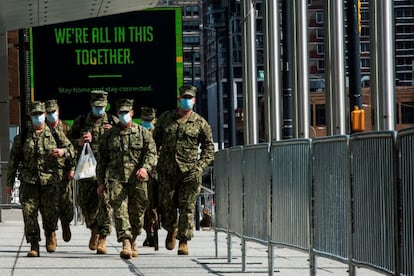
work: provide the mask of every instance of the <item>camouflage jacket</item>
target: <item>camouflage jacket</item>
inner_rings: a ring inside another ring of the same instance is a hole
[[[68,176],[67,175],[66,173],[72,170],[75,170],[76,158],[76,153],[73,147],[72,148],[72,152],[71,150],[70,155],[66,155],[62,157],[58,158],[59,166],[59,168],[64,168],[59,170],[59,174],[64,178]],[[70,128],[70,126],[61,120],[59,120],[58,124],[54,129],[59,131],[67,135],[68,132]],[[55,141],[59,143],[62,141],[58,140],[60,141]],[[52,128],[52,125],[48,127]]]
[[[83,148],[78,145],[78,140],[83,132],[87,132],[87,131],[91,132],[92,136],[92,141],[89,143],[95,156],[96,157],[98,153],[99,141],[101,137],[105,132],[104,127],[105,123],[106,124],[116,125],[120,120],[116,117],[107,113],[104,114],[103,117],[97,119],[93,116],[90,111],[87,116],[80,116],[76,118],[71,128],[68,133],[68,136],[77,151],[78,158]]]
[[[214,157],[214,146],[211,127],[205,119],[193,111],[185,122],[180,121],[176,110],[164,112],[157,121],[153,135],[155,141],[159,152],[158,168],[165,172],[170,168],[172,174],[175,169],[175,165],[171,165],[176,163],[182,172],[186,172],[192,169],[196,168],[202,171],[211,163]],[[157,173],[162,173],[159,169]],[[200,147],[201,152],[198,151]]]
[[[98,161],[96,172],[99,185],[100,184],[106,183],[105,179],[133,183],[137,181],[136,173],[139,168],[146,168],[149,174],[156,165],[157,161],[157,153],[155,143],[150,132],[138,124],[133,123],[131,127],[126,129],[122,129],[117,125],[110,129],[103,137],[100,142],[97,161]]]
[[[30,183],[34,183],[38,181],[43,185],[54,184],[61,180],[61,176],[58,172],[59,169],[63,169],[64,163],[59,162],[57,158],[50,155],[50,151],[58,147],[57,143],[51,131],[48,127],[45,127],[41,134],[37,136],[32,128],[29,129],[25,138],[20,134],[15,137],[10,154],[8,170],[8,186],[13,186],[18,168],[20,172],[20,180]],[[75,154],[74,149],[69,139],[61,131],[57,130],[56,133],[62,144],[59,148],[63,148],[65,152],[64,156],[73,159]],[[20,140],[24,138],[24,142]]]

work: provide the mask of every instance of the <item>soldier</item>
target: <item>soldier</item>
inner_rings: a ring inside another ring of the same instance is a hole
[[[193,212],[197,198],[201,189],[202,173],[212,161],[214,157],[214,147],[211,128],[206,120],[192,110],[195,103],[196,88],[192,86],[186,85],[180,88],[180,95],[179,99],[180,107],[176,110],[164,112],[158,119],[153,135],[158,150],[159,158],[157,166],[160,210],[162,225],[168,232],[165,243],[167,250],[174,250],[177,238],[179,242],[178,255],[188,255],[188,248],[187,241],[192,240],[194,223],[193,218]],[[177,222],[177,208],[179,213]],[[201,151],[199,154],[199,147]]]
[[[56,190],[58,184],[61,180],[57,172],[60,164],[57,159],[74,154],[74,150],[72,144],[62,131],[56,130],[56,136],[61,140],[61,145],[59,146],[49,128],[46,127],[45,120],[46,115],[44,103],[36,101],[31,104],[30,111],[30,115],[32,127],[27,130],[27,133],[21,133],[15,137],[11,151],[9,161],[7,191],[10,196],[18,167],[20,172],[20,200],[22,207],[24,222],[24,230],[27,242],[31,244],[31,249],[26,256],[33,257],[39,257],[39,251],[40,231],[38,221],[38,215],[39,209],[42,216],[43,227],[46,238],[46,248],[48,252],[55,252],[57,243],[55,232],[58,218]]]
[[[74,177],[75,154],[73,152],[72,156],[67,156],[58,159],[59,163],[59,175],[62,180],[57,186],[58,206],[58,214],[61,221],[63,241],[67,242],[71,240],[70,222],[72,221],[74,216],[71,179],[72,181]],[[57,100],[53,99],[45,102],[46,112],[46,122],[52,133],[55,137],[56,130],[62,131],[66,136],[70,127],[70,126],[63,121],[59,119],[60,112]],[[61,143],[60,139],[56,139],[57,143]]]
[[[116,102],[120,123],[106,133],[100,144],[98,157],[97,174],[99,186],[98,190],[101,193],[107,189],[105,183],[108,183],[108,187],[110,196],[110,202],[113,209],[117,238],[118,242],[122,242],[123,248],[120,253],[120,257],[126,259],[138,256],[138,252],[136,240],[142,229],[144,212],[148,203],[147,190],[147,183],[149,174],[155,165],[157,160],[156,147],[151,134],[143,127],[133,122],[132,119],[134,113],[133,108],[133,100],[129,99],[122,99]]]
[[[148,183],[148,197],[149,203],[146,209],[144,217],[144,227],[143,227],[146,232],[146,238],[143,243],[143,246],[155,247],[155,250],[158,250],[158,243],[157,232],[159,228],[158,213],[157,214],[158,198],[158,188],[156,182],[157,177],[155,169],[153,170],[150,175]],[[156,109],[147,107],[141,107],[141,125],[147,129],[152,133],[155,127]]]
[[[98,254],[107,254],[106,243],[106,238],[111,232],[112,227],[111,216],[111,209],[107,193],[103,193],[99,197],[97,192],[98,184],[96,177],[78,180],[79,185],[78,194],[79,204],[81,211],[86,223],[86,227],[91,230],[91,236],[89,242],[89,246],[90,250],[96,250]],[[90,103],[92,110],[86,116],[80,116],[76,118],[73,125],[68,134],[79,155],[85,142],[89,142],[95,157],[98,153],[99,141],[105,132],[111,128],[115,124],[119,122],[118,118],[106,113],[106,107],[108,103],[107,98],[108,93],[100,90],[91,91],[91,98]]]

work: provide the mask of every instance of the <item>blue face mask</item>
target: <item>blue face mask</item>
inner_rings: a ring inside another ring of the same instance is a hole
[[[180,105],[181,109],[185,110],[186,111],[190,110],[192,109],[194,104],[193,105],[193,101],[192,99],[182,98],[180,100]]]
[[[105,112],[105,107],[92,106],[92,112],[94,116],[98,117],[102,117]]]
[[[131,121],[131,116],[129,112],[125,113],[122,113],[118,114],[119,119],[121,123],[121,124],[126,125],[128,125]]]
[[[41,115],[32,115],[32,121],[33,125],[37,126],[41,126],[45,121],[45,115],[43,114],[39,114]]]
[[[46,117],[48,122],[55,123],[58,119],[58,114],[56,111],[52,113],[47,113]]]
[[[141,121],[141,125],[145,128],[149,130],[153,128],[153,126],[152,122],[145,121]]]

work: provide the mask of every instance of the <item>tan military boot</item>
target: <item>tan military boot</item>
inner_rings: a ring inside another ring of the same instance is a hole
[[[134,258],[138,256],[138,244],[136,240],[136,236],[134,235],[131,242],[132,257]]]
[[[124,239],[123,242],[123,248],[120,253],[120,257],[124,259],[131,259],[132,256],[131,243],[129,239]]]
[[[95,251],[97,248],[99,236],[97,232],[93,231],[91,231],[91,236],[89,242],[89,249]]]
[[[165,245],[168,250],[173,250],[175,248],[176,242],[176,238],[178,231],[179,230],[175,229],[171,231],[168,231],[167,237],[166,238]]]
[[[56,235],[55,231],[54,231],[50,233],[46,233],[46,246],[47,252],[54,252],[56,251],[57,241]]]
[[[27,257],[38,257],[40,256],[39,251],[39,243],[37,242],[32,242],[31,245],[31,250],[27,253]]]
[[[62,223],[62,235],[63,239],[65,242],[69,242],[71,238],[71,232],[70,228],[69,223]]]
[[[188,248],[187,241],[179,241],[178,255],[188,255]]]
[[[98,240],[97,249],[97,254],[107,254],[106,243],[106,236],[100,235]]]

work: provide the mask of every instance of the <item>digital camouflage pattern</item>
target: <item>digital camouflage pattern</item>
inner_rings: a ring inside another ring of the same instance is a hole
[[[155,141],[159,152],[159,158],[157,168],[159,183],[159,200],[162,226],[169,232],[178,227],[178,232],[177,239],[184,241],[192,239],[194,225],[193,218],[193,212],[196,200],[200,192],[202,180],[202,173],[212,161],[214,157],[214,146],[211,127],[206,120],[193,111],[185,121],[178,117],[177,111],[167,111],[160,116],[157,122],[153,135]],[[179,211],[179,219],[177,222],[177,207]]]
[[[143,225],[143,217],[145,209],[148,203],[147,188],[147,180],[143,181],[138,180],[136,174],[137,170],[141,168],[145,168],[149,174],[156,165],[157,157],[156,146],[152,137],[151,133],[141,126],[133,123],[130,128],[122,129],[119,126],[115,126],[106,133],[100,144],[98,157],[97,172],[98,183],[109,183],[110,201],[113,209],[117,234],[117,238],[119,242],[125,239],[131,239],[139,235]]]
[[[98,183],[95,177],[88,179],[82,179],[77,181],[78,193],[77,199],[86,223],[87,228],[97,232],[99,234],[105,236],[109,235],[112,227],[111,218],[112,211],[109,202],[109,198],[107,193],[105,193],[104,198],[99,198],[97,192]],[[92,141],[89,143],[96,158],[98,154],[99,141],[105,132],[104,127],[105,124],[117,124],[120,120],[114,116],[104,112],[103,117],[96,119],[90,111],[85,118],[83,115],[76,118],[68,134],[78,153],[78,161],[82,148],[78,144],[78,140],[82,133],[89,131],[92,135]]]
[[[58,213],[62,224],[66,223],[68,224],[72,221],[74,216],[73,199],[73,193],[72,184],[68,177],[70,171],[75,170],[76,158],[76,154],[74,149],[70,156],[65,156],[61,158],[58,158],[59,166],[59,173],[61,180],[57,185],[58,205]],[[66,135],[70,129],[70,125],[66,124],[63,120],[59,120],[57,125],[55,129],[62,132]],[[47,112],[56,110],[57,106],[57,102],[53,101],[45,102]],[[56,107],[54,106],[56,103]]]
[[[58,148],[58,145],[49,128],[45,127],[38,136],[33,129],[29,129],[25,138],[20,134],[15,137],[10,154],[8,172],[8,186],[13,186],[18,169],[21,183],[20,188],[20,202],[22,206],[24,222],[25,222],[25,233],[27,242],[36,242],[40,241],[40,235],[38,223],[38,209],[42,215],[43,227],[46,233],[49,233],[56,230],[57,217],[57,204],[56,189],[57,185],[61,180],[61,176],[56,172],[61,168],[61,163],[49,153],[53,149]],[[63,132],[55,131],[62,144],[60,147],[65,149],[65,156],[73,156],[74,152],[73,146]]]

